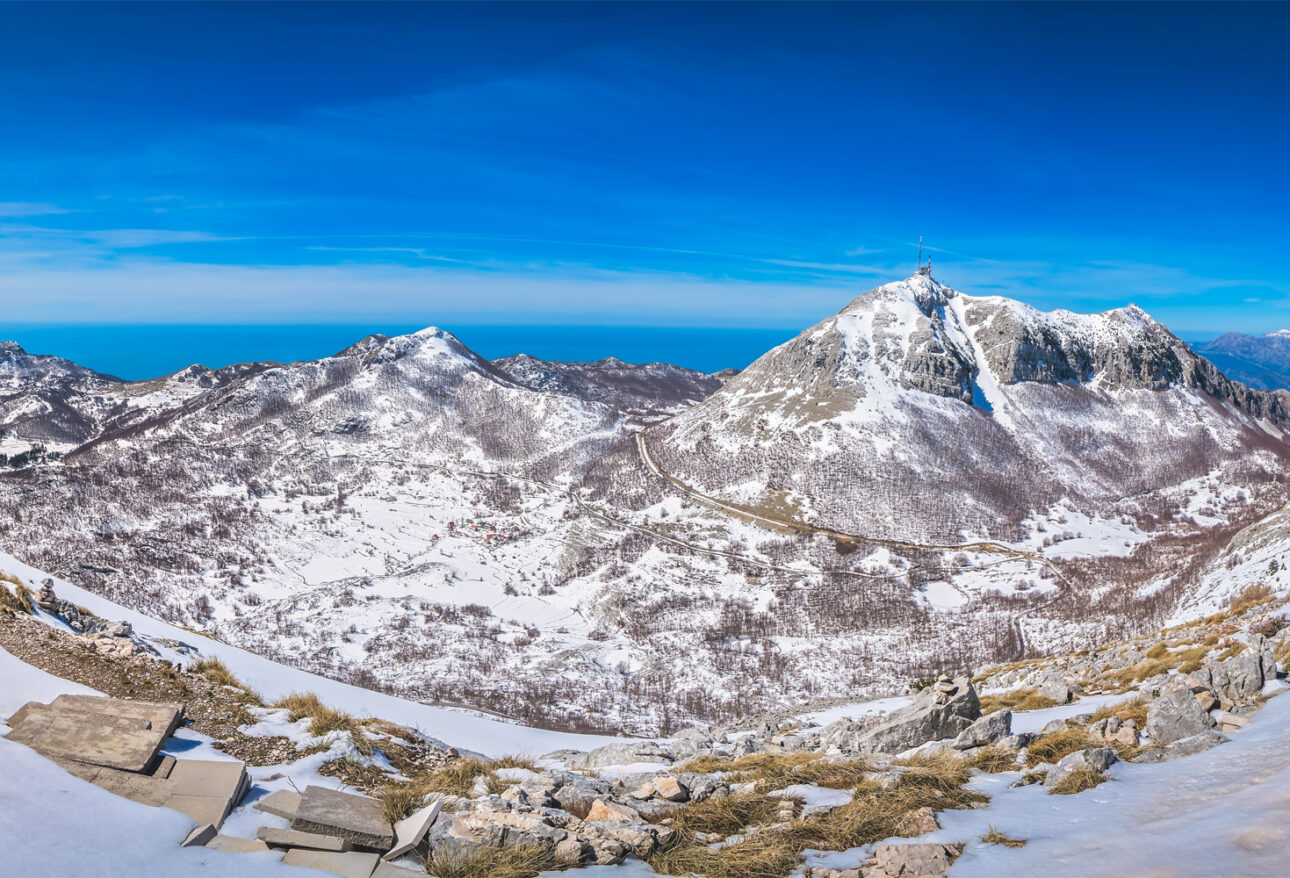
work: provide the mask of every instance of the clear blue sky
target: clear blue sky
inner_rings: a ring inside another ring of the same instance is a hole
[[[521,323],[784,327],[807,325],[874,284],[913,273],[917,236],[928,237],[941,279],[967,292],[1009,294],[1045,308],[1100,310],[1134,301],[1182,333],[1231,328],[1258,332],[1290,324],[1290,142],[1290,4],[686,4],[132,4],[0,3],[0,296],[8,322]]]

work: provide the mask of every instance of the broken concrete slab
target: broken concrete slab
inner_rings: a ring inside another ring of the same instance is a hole
[[[157,807],[165,805],[172,795],[173,789],[168,779],[146,774],[125,771],[59,758],[52,758],[53,761],[74,775],[114,794],[142,804]]]
[[[302,797],[300,793],[289,790],[279,790],[272,793],[263,799],[254,803],[253,807],[259,811],[290,820],[294,819],[299,808]]]
[[[335,852],[293,849],[287,852],[283,859],[284,864],[317,869],[334,873],[349,878],[369,878],[379,863],[379,855],[372,853],[350,852]]]
[[[153,763],[166,737],[163,732],[141,728],[124,728],[88,714],[64,713],[41,707],[29,711],[7,736],[12,741],[23,744],[50,758],[56,757],[133,772],[143,772]]]
[[[168,778],[175,765],[177,760],[172,755],[162,755],[149,773],[154,777],[163,779]]]
[[[387,851],[395,844],[392,826],[385,819],[383,806],[379,800],[312,785],[306,788],[296,815],[292,820],[292,829],[324,835],[333,835],[348,839],[357,846]]]
[[[414,869],[393,863],[381,861],[378,865],[370,878],[425,878],[425,869]]]
[[[181,795],[216,797],[233,799],[242,788],[246,773],[244,763],[237,761],[225,761],[180,759],[176,761],[168,776],[174,787],[174,794]]]
[[[244,763],[236,761],[195,760],[180,759],[176,761],[166,780],[173,792],[164,805],[187,814],[199,823],[210,822],[218,828],[240,799],[248,784]]]
[[[184,719],[183,704],[166,702],[148,702],[98,696],[64,694],[57,697],[50,706],[60,711],[89,713],[97,716],[108,715],[145,721],[149,730],[162,732],[164,737],[170,737]]]
[[[267,851],[271,849],[263,841],[223,835],[217,835],[205,844],[207,848],[233,853],[253,853]]]
[[[382,859],[393,860],[414,850],[422,841],[441,810],[442,802],[437,800],[394,825],[394,846]]]
[[[210,823],[217,827],[221,826],[229,811],[229,800],[215,797],[173,795],[164,803],[165,807],[184,813],[199,824]]]
[[[218,833],[215,826],[211,824],[203,824],[193,829],[184,840],[181,844],[182,847],[203,846],[215,838]]]
[[[261,827],[257,832],[257,838],[270,846],[288,848],[301,848],[313,850],[342,852],[350,850],[350,844],[346,839],[295,830],[270,827]]]

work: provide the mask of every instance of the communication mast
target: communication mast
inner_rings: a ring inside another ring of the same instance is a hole
[[[931,258],[929,253],[928,263],[925,267],[922,262],[923,240],[923,236],[920,235],[919,246],[918,269],[918,274],[930,277],[931,275]]]

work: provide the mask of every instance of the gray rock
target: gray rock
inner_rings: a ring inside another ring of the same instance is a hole
[[[1214,727],[1214,719],[1200,705],[1193,696],[1189,686],[1181,680],[1173,680],[1163,688],[1159,697],[1152,701],[1148,708],[1146,731],[1154,744],[1166,744],[1199,734]]]
[[[587,769],[595,769],[617,765],[629,765],[639,763],[657,763],[670,764],[674,761],[672,753],[663,745],[649,741],[611,744],[593,750],[569,761],[570,768]]]
[[[1083,769],[1090,769],[1100,774],[1104,773],[1118,758],[1111,748],[1091,748],[1072,753],[1061,759],[1053,769],[1049,771],[1043,782],[1044,787],[1053,787],[1074,772]]]
[[[964,844],[922,843],[901,845],[891,844],[878,845],[874,850],[874,859],[860,870],[863,878],[938,878],[947,874],[950,867],[963,851]]]
[[[1229,741],[1226,736],[1212,729],[1208,729],[1199,734],[1173,742],[1162,748],[1154,748],[1136,756],[1131,761],[1137,763],[1156,763],[1197,754]]]
[[[981,716],[978,696],[967,677],[951,681],[949,692],[930,687],[921,692],[915,703],[890,715],[883,723],[861,734],[855,741],[855,749],[878,753],[898,753],[932,741],[955,737],[968,728]]]
[[[1053,700],[1060,704],[1065,704],[1069,702],[1071,698],[1071,690],[1062,679],[1056,679],[1045,684],[1037,689],[1039,695]]]
[[[955,750],[965,750],[986,745],[1007,737],[1011,731],[1012,712],[1007,707],[987,715],[982,716],[956,737],[952,745]]]

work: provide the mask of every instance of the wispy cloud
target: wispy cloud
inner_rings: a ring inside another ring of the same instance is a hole
[[[0,202],[0,217],[7,218],[19,218],[67,213],[68,211],[54,204],[42,202]]]

